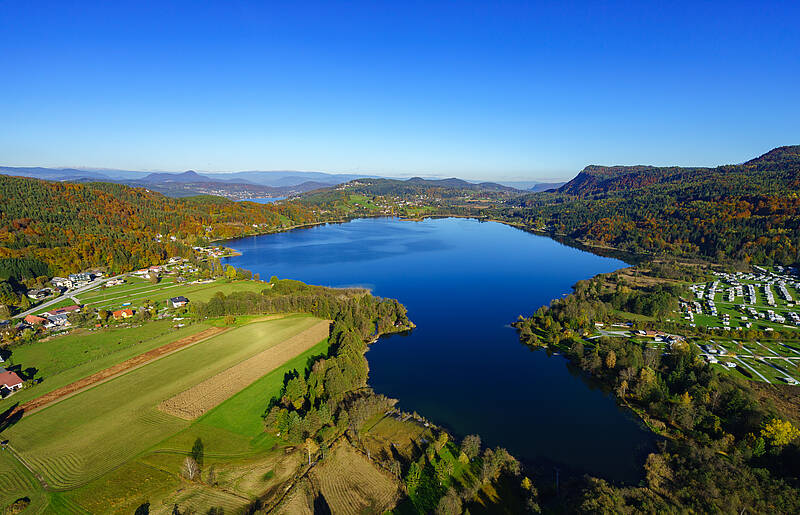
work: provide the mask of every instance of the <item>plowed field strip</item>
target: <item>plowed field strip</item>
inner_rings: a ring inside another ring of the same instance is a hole
[[[212,327],[198,333],[161,346],[117,364],[77,381],[52,391],[40,397],[27,402],[18,407],[14,412],[23,411],[23,416],[30,414],[49,405],[64,399],[88,388],[111,379],[123,373],[151,362],[167,355],[215,336],[229,329],[225,327]]]
[[[310,348],[329,336],[330,321],[323,321],[288,339],[178,394],[160,404],[159,409],[174,416],[187,420],[193,420],[223,402],[267,373]]]

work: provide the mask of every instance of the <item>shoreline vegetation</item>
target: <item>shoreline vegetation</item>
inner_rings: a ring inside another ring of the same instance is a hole
[[[800,399],[795,387],[774,385],[765,388],[715,369],[699,356],[699,348],[691,340],[714,338],[713,331],[692,329],[667,321],[682,291],[681,282],[706,275],[698,266],[664,262],[658,267],[638,266],[578,282],[572,294],[539,309],[531,318],[521,318],[514,323],[522,343],[557,351],[613,393],[618,403],[634,411],[651,431],[664,439],[645,464],[646,481],[639,487],[618,487],[601,480],[589,479],[571,493],[572,502],[583,511],[634,512],[662,512],[677,508],[708,512],[746,511],[791,513],[800,509],[797,481],[798,434],[798,412],[779,401],[783,397]],[[635,330],[660,329],[665,342],[633,337]],[[647,316],[646,320],[631,324],[625,313]],[[796,330],[782,335],[798,338]],[[626,279],[636,275],[638,284]],[[775,338],[768,333],[762,333],[762,338]],[[776,437],[777,426],[782,436]]]

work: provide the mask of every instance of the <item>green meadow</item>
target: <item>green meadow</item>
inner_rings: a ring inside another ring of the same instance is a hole
[[[235,291],[250,291],[259,292],[269,286],[265,283],[250,281],[240,281],[218,280],[205,284],[178,283],[171,277],[164,278],[157,284],[130,276],[125,284],[104,288],[100,288],[75,296],[81,303],[86,304],[93,308],[112,310],[120,309],[123,304],[130,302],[135,306],[145,300],[149,300],[153,302],[162,302],[179,295],[187,297],[190,301],[201,302],[206,302],[219,292],[229,294]]]
[[[198,436],[187,431],[193,424],[161,412],[156,408],[160,402],[306,329],[319,320],[309,316],[293,316],[281,319],[255,323],[237,328],[146,365],[30,415],[4,431],[3,436],[32,468],[40,473],[51,489],[66,490],[79,487],[99,478],[163,441],[164,450],[173,447],[185,452]],[[197,432],[208,438],[209,454],[213,454],[214,441],[226,441],[236,434],[251,441],[257,440],[256,423],[270,397],[279,390],[283,375],[280,370],[266,376],[205,415],[194,424],[209,429]],[[302,354],[290,362],[304,367],[306,358]],[[247,411],[248,420],[235,420],[243,408]],[[325,350],[319,345],[305,354]]]
[[[23,403],[128,359],[181,338],[195,334],[209,327],[205,324],[194,324],[178,329],[173,328],[174,322],[167,320],[146,323],[136,327],[113,327],[91,330],[77,330],[65,335],[58,336],[28,344],[17,345],[13,347],[11,356],[4,365],[8,367],[18,365],[24,370],[35,368],[36,372],[34,377],[43,381],[33,387],[20,391],[11,397],[0,401],[0,412],[17,403]]]

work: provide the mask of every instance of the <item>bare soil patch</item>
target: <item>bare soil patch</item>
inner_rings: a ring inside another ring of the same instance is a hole
[[[200,342],[224,332],[229,328],[212,327],[193,335],[182,338],[124,361],[77,381],[47,393],[42,396],[27,402],[18,407],[14,413],[22,411],[23,415],[31,413],[102,382],[106,381],[123,373],[148,363],[186,347]]]
[[[300,333],[186,390],[162,402],[159,406],[161,411],[186,420],[193,420],[223,402],[267,373],[299,354],[307,350],[326,338],[329,334],[330,321],[322,321]]]

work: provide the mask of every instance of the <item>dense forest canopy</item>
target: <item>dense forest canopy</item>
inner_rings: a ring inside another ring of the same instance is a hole
[[[207,196],[175,199],[141,188],[133,188],[117,184],[52,182],[26,178],[0,176],[0,258],[28,259],[48,263],[54,273],[80,270],[92,266],[106,266],[113,271],[124,271],[159,262],[172,255],[184,253],[187,245],[205,244],[209,240],[238,236],[316,220],[318,216],[303,204],[262,205],[230,201],[223,198]],[[8,264],[6,275],[26,273],[10,269],[19,266]]]
[[[697,256],[718,260],[734,260],[757,263],[796,264],[800,258],[800,146],[777,148],[762,156],[740,165],[728,165],[712,168],[604,167],[590,166],[556,192],[538,193],[509,199],[501,205],[483,211],[485,215],[547,232],[560,234],[595,245],[615,247],[624,250],[643,254]]]

